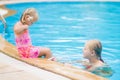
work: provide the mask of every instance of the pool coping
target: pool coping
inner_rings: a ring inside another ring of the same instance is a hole
[[[27,1],[23,0],[9,0],[11,1],[7,0],[1,0],[0,3],[0,5],[10,4],[17,3],[32,2],[120,2],[120,0],[63,0],[65,1],[59,0],[25,0]]]

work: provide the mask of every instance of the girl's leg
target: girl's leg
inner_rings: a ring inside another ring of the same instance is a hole
[[[39,56],[41,57],[42,56],[46,56],[44,57],[48,59],[52,57],[51,50],[48,48],[44,47],[40,47],[40,51]]]

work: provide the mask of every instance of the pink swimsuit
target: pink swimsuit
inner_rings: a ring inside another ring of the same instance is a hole
[[[16,41],[16,45],[19,53],[22,58],[37,58],[40,52],[40,48],[38,47],[33,46],[31,42],[31,40],[29,35],[29,31],[27,30],[25,30],[22,34],[18,35],[17,34],[15,39]],[[24,27],[22,26],[26,26],[28,25],[24,25],[20,22],[19,22],[14,26],[19,26]]]

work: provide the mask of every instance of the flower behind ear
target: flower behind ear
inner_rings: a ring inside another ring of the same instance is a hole
[[[33,8],[29,8],[25,10],[22,15],[20,20],[24,25],[25,22],[24,17],[25,19],[25,15],[30,15],[32,18],[33,16],[34,22],[38,20],[38,15],[37,11]]]

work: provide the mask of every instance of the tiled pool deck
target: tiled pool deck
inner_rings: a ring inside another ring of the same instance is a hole
[[[71,80],[69,79],[56,74],[40,69],[39,69],[36,67],[32,66],[20,61],[14,59],[8,56],[7,56],[4,54],[0,52],[0,80],[17,80],[15,79],[20,80]]]

